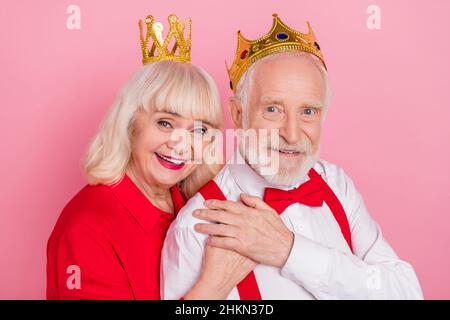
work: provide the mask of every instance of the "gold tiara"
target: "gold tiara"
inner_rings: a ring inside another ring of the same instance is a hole
[[[143,64],[164,60],[171,60],[181,62],[190,62],[191,36],[191,18],[188,19],[188,30],[186,39],[184,35],[185,24],[174,14],[170,14],[168,18],[170,28],[166,38],[163,40],[163,24],[160,22],[155,22],[153,16],[150,15],[146,17],[145,22],[147,26],[147,31],[144,37],[143,22],[140,18],[139,22],[140,38],[143,58]],[[176,40],[171,50],[169,46],[173,37]],[[152,45],[149,51],[149,43],[150,37],[152,40]]]

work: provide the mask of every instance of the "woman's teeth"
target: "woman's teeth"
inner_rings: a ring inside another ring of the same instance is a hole
[[[186,162],[185,160],[181,160],[177,159],[169,158],[158,153],[155,153],[157,156],[166,161],[172,163],[176,165],[180,165]]]

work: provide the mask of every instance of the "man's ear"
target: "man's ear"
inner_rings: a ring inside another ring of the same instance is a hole
[[[241,104],[235,97],[231,97],[229,100],[229,106],[231,117],[233,123],[235,128],[242,128],[242,123],[243,111],[241,105]]]

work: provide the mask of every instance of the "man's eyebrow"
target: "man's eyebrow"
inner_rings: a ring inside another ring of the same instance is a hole
[[[311,100],[313,101],[304,101],[301,106],[302,107],[308,107],[321,108],[323,107],[323,103],[319,101],[315,101]]]
[[[279,105],[283,105],[283,101],[282,98],[273,96],[261,96],[260,98],[260,102],[263,103],[271,103]],[[306,107],[323,108],[323,103],[319,101],[313,100],[308,100],[310,101],[306,101],[302,102],[301,107]]]

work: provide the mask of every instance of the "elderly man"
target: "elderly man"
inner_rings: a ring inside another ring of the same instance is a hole
[[[257,263],[256,267],[228,293],[227,299],[422,299],[422,292],[413,268],[399,258],[383,237],[379,227],[369,214],[351,179],[337,166],[319,158],[321,131],[330,96],[325,63],[321,51],[310,26],[307,34],[298,32],[290,28],[275,15],[270,33],[254,41],[245,40],[238,32],[238,48],[235,60],[229,71],[234,96],[230,101],[230,109],[235,128],[257,131],[258,147],[244,145],[242,136],[234,159],[184,207],[168,231],[162,254],[161,282],[162,298],[177,299],[184,295],[198,278],[206,245],[233,251]],[[269,172],[267,163],[249,161],[252,157],[260,160],[262,151],[269,154],[270,162],[278,158],[276,172]],[[260,129],[276,130],[278,139],[269,139]]]

